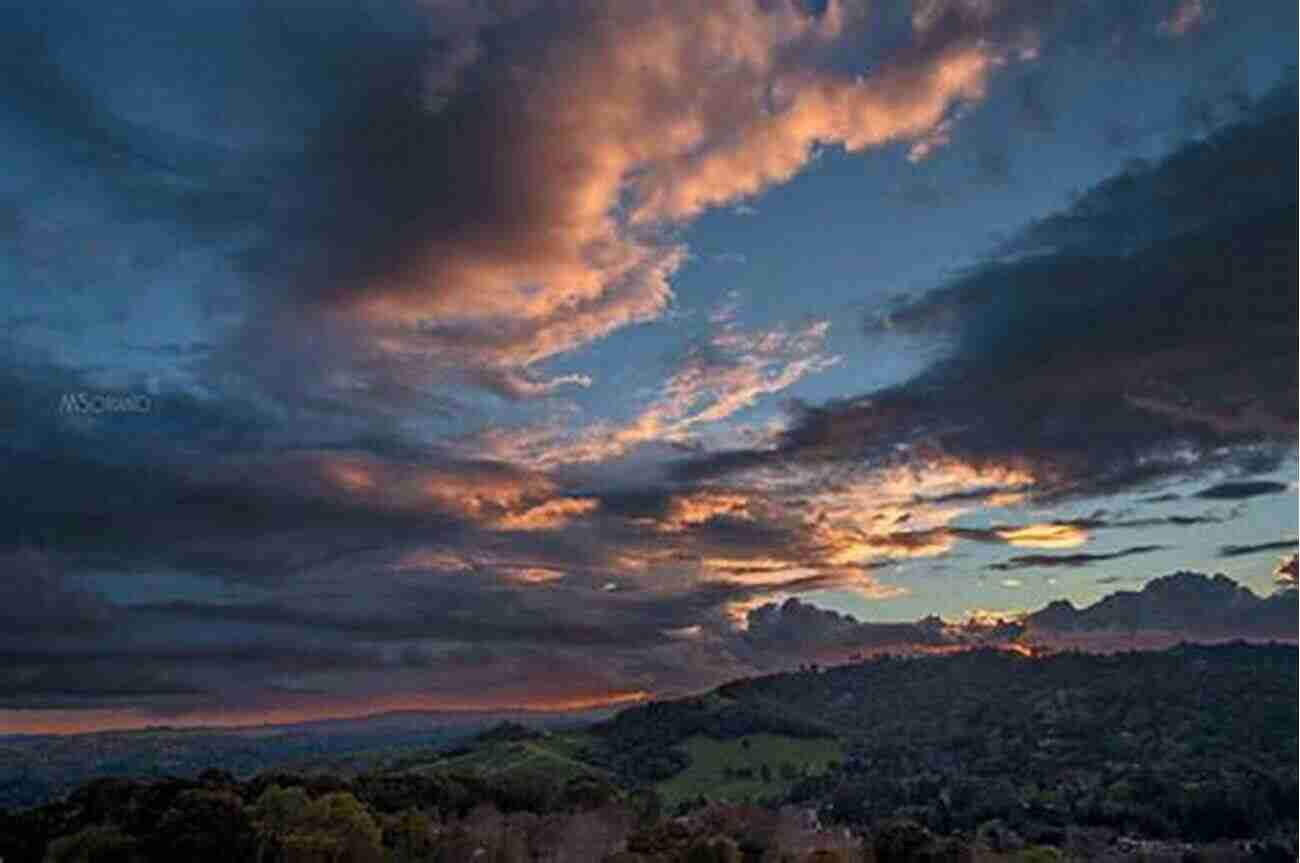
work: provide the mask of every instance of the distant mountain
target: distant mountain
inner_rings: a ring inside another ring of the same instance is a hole
[[[1152,580],[1139,591],[1119,591],[1108,595],[1094,604],[1080,609],[1067,600],[1054,601],[1039,611],[1026,616],[1024,622],[1030,635],[1044,632],[1065,633],[1113,631],[1160,631],[1177,632],[1187,636],[1297,639],[1297,590],[1287,589],[1263,598],[1222,574],[1211,576],[1184,571]]]

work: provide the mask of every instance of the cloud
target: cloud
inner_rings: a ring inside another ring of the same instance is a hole
[[[1225,545],[1220,547],[1219,552],[1220,557],[1232,557],[1250,555],[1266,551],[1275,551],[1293,549],[1297,546],[1297,540],[1293,538],[1270,542],[1248,545]]]
[[[1018,526],[1003,526],[990,528],[940,527],[924,530],[895,532],[871,538],[868,543],[883,549],[894,549],[902,551],[925,551],[939,549],[948,550],[958,539],[988,544],[999,544],[1028,548],[1071,548],[1087,543],[1090,534],[1081,525],[1064,523],[1048,523]]]
[[[747,626],[734,636],[747,657],[764,667],[789,667],[809,661],[843,661],[877,652],[928,653],[983,647],[1011,649],[1083,646],[1102,652],[1131,649],[1136,646],[1167,647],[1182,641],[1215,641],[1239,638],[1294,641],[1295,592],[1262,598],[1223,575],[1210,577],[1194,573],[1178,573],[1148,581],[1140,591],[1117,591],[1080,610],[1067,601],[1054,601],[1038,611],[970,612],[964,620],[954,622],[932,615],[913,622],[887,623],[864,621],[793,598],[756,607],[747,612]],[[1010,589],[1023,586],[1021,580],[1009,577],[1001,583]]]
[[[608,414],[587,347],[622,329],[675,314],[674,277],[688,258],[684,230],[712,208],[751,213],[762,193],[800,173],[826,146],[920,158],[944,146],[1006,68],[1063,47],[1064,3],[947,3],[890,8],[831,3],[823,10],[737,0],[713,4],[390,2],[307,10],[284,4],[210,4],[183,10],[140,0],[99,8],[57,0],[18,9],[0,36],[0,124],[9,171],[0,183],[0,250],[14,269],[0,370],[0,511],[0,639],[6,707],[58,703],[98,709],[137,697],[129,723],[341,715],[405,707],[596,705],[700,688],[811,651],[912,643],[947,650],[977,637],[931,621],[899,625],[838,621],[784,600],[830,588],[870,600],[902,595],[893,563],[948,554],[961,543],[1072,550],[1107,528],[1204,523],[1214,516],[1048,518],[970,529],[963,514],[1187,474],[1249,478],[1278,465],[1294,439],[1293,309],[1280,287],[1291,266],[1293,114],[1263,115],[1162,165],[1134,171],[1028,231],[940,292],[901,304],[889,317],[896,336],[952,342],[944,362],[899,388],[753,420],[752,409],[835,365],[826,320],[743,328],[731,302],[624,414]],[[139,416],[74,416],[58,409],[63,394],[79,392],[149,393],[152,410]],[[1086,12],[1106,43],[1134,17],[1156,39],[1149,13]],[[1188,279],[1231,246],[1231,268]],[[1101,324],[1131,318],[1109,342]]]
[[[549,500],[520,512],[506,514],[495,523],[499,529],[532,531],[539,530],[554,530],[567,524],[575,518],[589,514],[598,508],[599,504],[597,500],[582,498],[559,498]]]
[[[1063,555],[1054,555],[1040,554],[1017,556],[1010,558],[1005,561],[988,565],[991,570],[1005,571],[1032,568],[1047,568],[1056,567],[1079,568],[1106,561],[1163,550],[1164,546],[1154,545],[1142,545],[1127,548],[1109,553],[1079,553]]]
[[[686,460],[676,469],[682,479],[734,476],[779,465],[855,460],[877,463],[949,457],[977,467],[1017,471],[1036,500],[1116,492],[1166,478],[1194,476],[1217,470],[1259,474],[1278,468],[1294,446],[1296,419],[1293,234],[1296,228],[1295,185],[1274,176],[1294,176],[1295,105],[1274,93],[1246,120],[1206,140],[1188,144],[1158,164],[1130,170],[1091,189],[1072,208],[1031,225],[989,260],[954,277],[948,285],[868,319],[866,329],[945,343],[946,355],[910,381],[860,396],[800,407],[773,446],[724,452]],[[1155,406],[1153,400],[1185,407],[1176,413]]]
[[[622,9],[597,2],[512,4],[490,8],[457,0],[399,2],[311,11],[262,5],[211,6],[187,17],[147,0],[132,0],[102,17],[61,2],[21,11],[6,34],[8,90],[25,110],[13,119],[44,160],[79,162],[102,182],[92,193],[109,222],[121,214],[174,223],[238,277],[200,301],[233,309],[236,320],[202,363],[264,394],[418,399],[435,384],[481,387],[509,399],[534,398],[591,382],[587,373],[549,374],[544,363],[628,326],[663,317],[673,300],[672,278],[687,254],[671,232],[708,209],[741,205],[801,171],[820,146],[855,152],[901,142],[918,154],[943,144],[959,106],[983,99],[989,78],[1032,37],[1038,10],[943,4],[897,39],[875,29],[855,4],[832,3],[815,15],[797,4],[728,0],[703,9],[684,0]],[[279,345],[275,364],[254,350],[270,338]],[[832,60],[855,53],[871,60],[850,69]],[[151,93],[149,115],[131,94]]]
[[[0,643],[37,636],[51,638],[63,635],[103,635],[115,622],[112,604],[96,594],[80,589],[71,583],[57,561],[48,554],[32,549],[20,549],[0,557],[0,635]]]
[[[598,463],[621,458],[648,444],[690,446],[710,428],[753,406],[761,397],[781,392],[805,377],[834,366],[840,359],[823,351],[829,323],[814,322],[792,331],[784,327],[754,331],[740,330],[728,316],[714,321],[715,331],[705,340],[692,346],[677,361],[652,403],[624,423],[598,422],[576,431],[566,428],[530,427],[487,431],[467,443],[470,451],[481,450],[491,457],[544,470],[572,464]]]
[[[998,646],[1013,643],[1024,630],[1011,615],[996,613],[970,615],[965,621],[953,623],[932,615],[913,622],[887,623],[864,621],[790,597],[781,603],[767,603],[747,611],[747,626],[736,636],[741,646],[760,665],[786,667],[811,660],[835,662],[882,652],[909,653],[938,652],[980,646]]]
[[[1260,481],[1234,481],[1221,483],[1205,488],[1195,494],[1199,498],[1215,500],[1236,500],[1284,492],[1290,488],[1286,483],[1258,480]]]
[[[1296,595],[1290,591],[1262,598],[1220,573],[1212,577],[1190,572],[1181,572],[1148,581],[1140,591],[1117,591],[1080,610],[1067,601],[1056,601],[1023,619],[1031,638],[1041,634],[1049,644],[1061,636],[1091,633],[1101,635],[1101,640],[1076,642],[1080,645],[1105,645],[1106,639],[1124,633],[1164,634],[1159,643],[1173,644],[1178,640],[1221,640],[1235,637],[1295,641]]]

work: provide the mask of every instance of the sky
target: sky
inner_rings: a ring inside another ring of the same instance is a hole
[[[734,0],[643,3],[435,0],[90,4],[22,1],[0,38],[0,427],[0,733],[268,722],[412,709],[584,709],[688,692],[807,658],[761,638],[787,600],[885,625],[937,617],[954,626],[1068,599],[1079,606],[1180,570],[1224,574],[1267,597],[1297,540],[1296,6],[1280,0],[1031,0]]]

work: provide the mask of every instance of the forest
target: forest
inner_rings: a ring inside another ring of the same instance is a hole
[[[583,728],[547,728],[510,722],[424,750],[401,750],[363,769],[266,770],[238,775],[211,767],[189,776],[97,779],[56,801],[0,812],[0,859],[17,861],[261,861],[501,861],[831,863],[835,861],[1296,860],[1297,764],[1297,653],[1294,647],[1238,644],[1102,655],[1068,652],[1031,657],[991,648],[941,656],[893,657],[736,681],[701,696],[639,706]]]

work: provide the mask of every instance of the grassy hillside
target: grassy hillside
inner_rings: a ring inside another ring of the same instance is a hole
[[[522,739],[496,739],[490,731],[468,746],[456,749],[426,764],[415,766],[415,770],[431,771],[470,772],[486,777],[506,776],[527,773],[544,773],[562,782],[584,775],[609,775],[607,771],[582,759],[589,745],[588,737],[580,732],[554,734],[532,733]]]
[[[655,786],[666,804],[673,806],[700,797],[755,802],[784,797],[800,779],[827,773],[844,757],[841,741],[825,738],[804,739],[761,733],[725,741],[697,735],[688,739],[681,746],[690,760],[689,765],[677,774]]]

